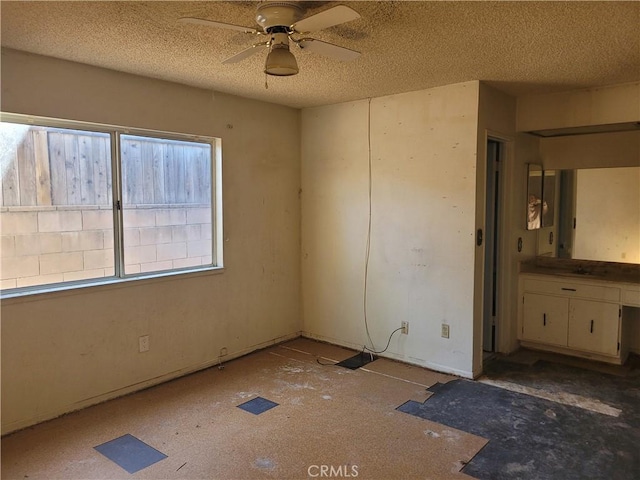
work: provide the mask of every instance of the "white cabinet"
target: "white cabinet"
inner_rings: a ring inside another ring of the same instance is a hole
[[[522,339],[553,345],[562,346],[567,346],[569,299],[565,298],[533,293],[525,293],[523,300],[523,318]]]
[[[577,299],[572,299],[569,307],[568,347],[580,350],[614,356],[618,354],[619,344],[619,328],[620,306],[615,304],[596,301]]]
[[[524,346],[591,358],[616,363],[623,363],[620,347],[621,335],[621,291],[618,287],[592,282],[567,280],[551,276],[546,277],[532,274],[520,274],[520,303],[518,319],[518,330],[519,338]]]

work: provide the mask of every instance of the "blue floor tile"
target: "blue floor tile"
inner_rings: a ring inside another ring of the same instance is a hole
[[[100,453],[117,464],[129,473],[132,474],[149,466],[167,457],[167,456],[133,436],[129,434],[120,437],[95,447],[94,448]]]
[[[274,407],[280,405],[276,403],[261,397],[257,397],[237,406],[240,408],[248,412],[258,415]]]

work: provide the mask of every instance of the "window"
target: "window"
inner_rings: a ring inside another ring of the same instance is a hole
[[[2,176],[0,195],[0,221],[1,247],[0,286],[4,295],[72,287],[80,285],[221,267],[221,255],[216,240],[220,222],[219,195],[220,148],[218,139],[159,133],[97,125],[39,119],[36,126],[20,116],[4,115],[0,130],[0,164]]]
[[[124,237],[124,271],[126,275],[212,264],[212,231],[211,144],[167,140],[131,135],[120,135],[120,144],[122,171],[122,194]]]

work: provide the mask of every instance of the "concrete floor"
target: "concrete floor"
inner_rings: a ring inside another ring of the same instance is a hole
[[[485,439],[433,422],[400,412],[395,409],[409,400],[423,402],[430,394],[426,388],[437,383],[448,383],[453,377],[383,359],[379,359],[357,370],[318,364],[344,360],[353,355],[353,351],[301,338],[228,362],[223,369],[211,368],[177,380],[70,414],[2,438],[2,479],[188,479],[319,478],[322,472],[369,479],[419,479],[472,478],[458,471],[487,443]],[[132,474],[97,451],[95,447],[127,434],[132,435],[165,455],[163,459]],[[236,407],[257,397],[262,397],[279,405],[257,416]]]

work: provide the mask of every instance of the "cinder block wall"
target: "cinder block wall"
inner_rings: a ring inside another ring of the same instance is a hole
[[[114,251],[113,214],[111,207],[99,206],[59,206],[55,207],[4,207],[0,210],[1,254],[0,271],[0,287],[4,289],[112,276],[114,272]],[[125,274],[133,274],[211,264],[211,208],[204,205],[136,205],[124,209]]]

